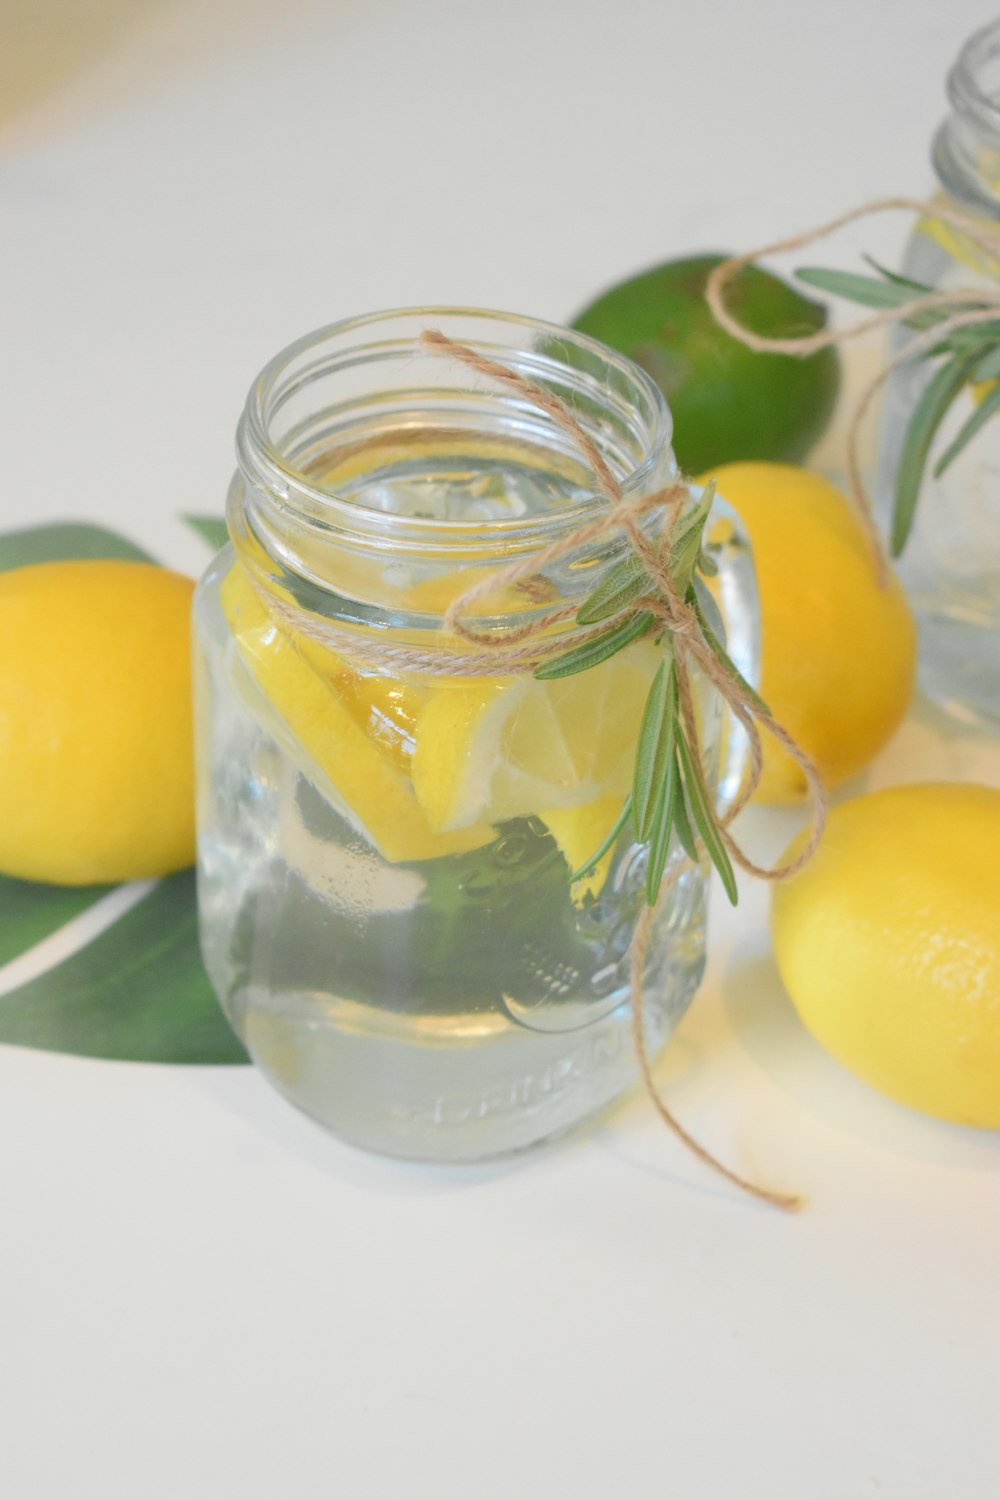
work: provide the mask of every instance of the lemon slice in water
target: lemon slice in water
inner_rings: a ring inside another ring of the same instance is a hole
[[[334,654],[279,624],[266,608],[241,567],[236,564],[221,584],[222,605],[243,659],[290,734],[312,764],[321,771],[341,804],[387,859],[394,862],[432,859],[477,848],[494,838],[492,827],[471,822],[456,833],[433,830],[411,787],[406,771],[411,743],[410,734],[422,711],[424,690],[392,680],[355,673]]]
[[[413,789],[432,829],[451,831],[535,814],[545,818],[544,810],[573,809],[607,798],[623,796],[631,783],[635,743],[647,692],[662,653],[649,642],[639,642],[605,662],[568,678],[540,681],[531,677],[449,680],[431,687],[416,724],[412,765]]]

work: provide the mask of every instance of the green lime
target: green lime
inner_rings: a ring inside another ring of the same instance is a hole
[[[674,419],[674,447],[679,466],[689,473],[739,460],[799,461],[805,456],[825,429],[839,392],[839,359],[832,349],[805,358],[753,352],[726,333],[713,318],[704,297],[707,277],[724,256],[703,255],[665,263],[611,288],[577,315],[572,326],[629,356],[649,373],[667,397]],[[751,331],[770,336],[793,337],[818,331],[825,325],[825,310],[768,272],[749,266],[730,281],[726,302]]]

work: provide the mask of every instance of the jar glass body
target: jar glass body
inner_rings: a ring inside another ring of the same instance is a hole
[[[204,960],[227,1015],[256,1063],[288,1098],[348,1140],[388,1154],[424,1160],[472,1161],[520,1149],[569,1128],[613,1099],[634,1077],[629,999],[630,940],[644,901],[645,854],[624,830],[590,877],[569,880],[613,824],[629,785],[633,734],[661,648],[643,640],[598,668],[543,686],[526,668],[483,677],[456,659],[442,611],[468,585],[574,529],[604,504],[568,438],[531,404],[419,346],[420,329],[433,326],[509,364],[567,400],[629,492],[648,493],[672,479],[669,414],[651,381],[621,357],[564,331],[498,315],[430,310],[360,319],[322,331],[276,358],[254,386],[239,432],[240,468],[229,491],[230,542],[202,579],[195,601],[200,915]],[[655,916],[645,969],[646,1044],[655,1051],[688,1005],[705,964],[705,869],[676,878]],[[518,590],[480,604],[475,623],[501,636],[556,606],[578,603],[623,549],[620,537],[544,566]],[[720,502],[726,537],[714,544],[719,599],[735,661],[751,679],[756,672],[756,615],[751,563],[743,534]],[[722,727],[710,694],[698,688],[706,773],[723,797],[736,793],[744,750]]]
[[[1000,420],[992,417],[939,477],[934,474],[935,465],[982,400],[987,388],[971,383],[960,394],[943,421],[929,455],[913,529],[897,566],[920,625],[919,683],[928,696],[958,720],[991,728],[1000,724]],[[964,47],[947,81],[953,111],[935,137],[931,157],[941,186],[936,201],[979,218],[995,232],[1000,215],[1000,26],[999,22],[976,34]],[[988,257],[963,234],[935,219],[918,222],[905,250],[902,273],[937,290],[982,286],[996,290],[1000,281],[1000,262]],[[876,483],[880,514],[887,524],[892,509],[895,481],[909,423],[937,362],[916,360],[901,367],[886,384]],[[913,335],[903,331],[893,338],[894,353]]]

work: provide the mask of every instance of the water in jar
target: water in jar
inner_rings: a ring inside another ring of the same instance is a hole
[[[300,655],[294,672],[275,679],[271,637],[234,622],[232,580],[242,572],[230,547],[219,554],[197,597],[199,769],[199,893],[205,962],[227,1014],[258,1064],[292,1101],[348,1139],[389,1155],[458,1162],[510,1152],[567,1129],[613,1099],[634,1075],[629,995],[629,946],[644,899],[644,856],[624,831],[596,873],[570,887],[570,866],[583,861],[625,795],[632,761],[612,754],[622,712],[606,681],[573,678],[577,716],[567,753],[598,755],[595,784],[566,791],[567,805],[553,808],[568,746],[552,744],[546,785],[538,775],[537,743],[524,750],[527,779],[504,764],[478,824],[426,835],[396,795],[413,799],[413,761],[421,752],[423,702],[447,689],[435,680],[367,674]],[[392,512],[489,523],[566,507],[580,482],[567,472],[518,461],[508,453],[470,461],[413,454],[351,482],[360,503]],[[663,1040],[694,994],[704,962],[704,872],[682,874],[658,912],[646,967],[646,1035],[651,1051]],[[475,703],[467,760],[502,739],[501,759],[518,760],[518,736],[538,735],[548,704],[485,721],[505,687],[492,684]],[[631,699],[654,671],[656,647],[644,642],[635,658],[608,668],[632,674]],[[451,787],[424,741],[425,798],[449,798]],[[350,736],[324,751],[324,713],[330,711]],[[357,782],[369,768],[387,777],[384,797]],[[409,587],[425,601],[444,597],[422,581]],[[398,592],[406,598],[406,572],[390,560]],[[705,735],[714,747],[718,724],[706,713]],[[484,685],[458,684],[462,702]]]

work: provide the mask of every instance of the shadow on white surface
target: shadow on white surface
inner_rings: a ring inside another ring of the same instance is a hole
[[[856,1078],[816,1042],[799,1019],[783,987],[773,956],[761,952],[759,936],[737,945],[720,981],[725,1013],[738,1040],[762,1071],[815,1120],[874,1149],[927,1165],[982,1172],[1000,1172],[1000,1132],[977,1130],[926,1117],[890,1100]]]

